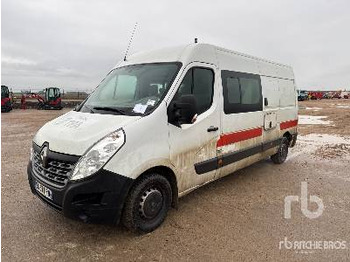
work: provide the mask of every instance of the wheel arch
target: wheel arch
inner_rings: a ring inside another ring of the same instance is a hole
[[[178,206],[178,189],[176,176],[173,170],[170,168],[166,166],[158,165],[160,166],[155,166],[146,170],[135,179],[134,183],[140,179],[144,177],[153,173],[156,173],[163,176],[167,179],[171,186],[172,192],[172,207],[177,208]]]
[[[285,136],[288,140],[289,145],[290,144],[292,140],[292,136],[290,132],[288,131],[284,133],[283,136],[284,138]]]

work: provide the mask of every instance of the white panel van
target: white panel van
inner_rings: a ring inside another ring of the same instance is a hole
[[[274,163],[281,164],[286,160],[288,148],[294,146],[297,138],[297,98],[293,72],[291,67],[210,45],[197,43],[181,47],[170,48],[132,55],[115,67],[84,102],[73,110],[45,124],[34,136],[28,170],[28,177],[32,192],[51,207],[68,217],[88,222],[120,223],[130,229],[143,232],[150,232],[159,226],[164,220],[170,207],[176,207],[180,197],[201,186],[260,160],[270,157]]]

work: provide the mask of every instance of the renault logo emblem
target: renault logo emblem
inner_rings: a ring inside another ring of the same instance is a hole
[[[42,149],[40,153],[40,157],[43,167],[46,168],[47,166],[47,162],[48,150],[49,150],[48,146],[45,145]]]

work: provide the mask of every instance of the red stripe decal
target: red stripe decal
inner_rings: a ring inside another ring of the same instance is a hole
[[[233,133],[225,134],[221,135],[220,138],[217,143],[217,147],[221,147],[227,145],[242,141],[257,137],[258,137],[262,135],[262,129],[260,126],[259,128],[251,129],[237,132]]]
[[[289,128],[294,127],[298,125],[298,120],[290,120],[292,121],[288,121],[280,123],[280,130],[283,130]]]

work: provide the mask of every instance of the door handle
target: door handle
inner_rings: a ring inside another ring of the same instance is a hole
[[[210,126],[207,130],[207,132],[214,132],[218,130],[219,128],[218,127]]]

